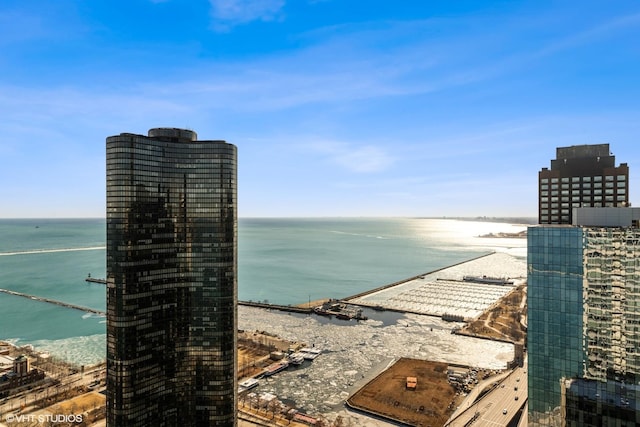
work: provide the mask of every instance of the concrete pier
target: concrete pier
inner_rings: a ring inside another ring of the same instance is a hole
[[[27,298],[32,300],[39,301],[82,311],[89,313],[105,316],[106,312],[90,308],[68,303],[51,299],[23,293],[0,288],[0,292],[16,296]]]
[[[293,306],[289,306],[274,304],[263,303],[247,301],[238,301],[238,304],[243,305],[262,308],[268,309],[272,309],[281,311],[298,313],[305,314],[312,314],[313,310],[310,308],[304,308]],[[85,281],[91,283],[104,284],[108,284],[106,279],[95,278],[88,276],[90,277],[85,278]]]
[[[309,314],[313,313],[313,310],[309,308],[305,308],[293,306],[289,306],[274,304],[261,303],[257,302],[245,301],[238,301],[238,304],[248,306],[269,309],[277,310],[287,312],[291,312],[305,314]]]

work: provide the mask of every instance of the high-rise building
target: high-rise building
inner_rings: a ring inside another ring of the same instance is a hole
[[[539,173],[539,186],[538,223],[543,224],[572,224],[572,207],[607,207],[628,206],[628,167],[625,162],[615,167],[615,157],[610,153],[609,144],[597,144],[562,147],[556,149],[556,159],[551,160],[551,169],[543,168]]]
[[[125,133],[107,138],[107,425],[115,427],[139,426],[236,426],[237,374],[237,211],[237,147],[222,141],[199,141],[194,131],[170,128],[156,128],[149,131],[148,136]]]
[[[528,330],[527,337],[528,359],[528,418],[530,426],[640,426],[640,230],[638,226],[640,210],[631,208],[575,208],[573,212],[574,224],[530,227],[528,231]]]

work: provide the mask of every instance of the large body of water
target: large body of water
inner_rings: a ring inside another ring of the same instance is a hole
[[[504,251],[520,257],[526,257],[526,239],[518,239],[477,237],[490,233],[522,231],[526,226],[501,223],[434,219],[402,218],[368,219],[246,219],[239,220],[239,270],[238,277],[239,299],[284,304],[297,304],[324,298],[340,298],[466,260],[491,251]],[[105,311],[105,285],[85,283],[85,279],[89,273],[94,277],[105,277],[105,219],[46,220],[40,219],[2,219],[0,223],[0,288],[53,299]],[[0,293],[0,338],[20,344],[30,344],[78,363],[95,363],[105,358],[105,318],[75,310],[11,295]]]

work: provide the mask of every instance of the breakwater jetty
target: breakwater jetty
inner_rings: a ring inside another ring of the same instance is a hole
[[[490,256],[496,253],[495,250],[457,263],[436,269],[432,271],[415,276],[378,287],[358,293],[354,295],[342,298],[342,301],[355,305],[361,305],[368,306],[354,301],[352,301],[360,298],[365,297],[378,292],[393,288],[418,279],[422,279],[426,276],[461,265],[483,258]]]
[[[65,307],[103,316],[107,314],[103,311],[81,306],[60,301],[51,299],[9,290],[0,288],[0,292],[16,296],[27,298],[32,300],[39,301],[60,306]]]
[[[270,309],[282,311],[287,312],[293,312],[295,313],[310,314],[314,312],[311,308],[307,308],[291,306],[272,304],[255,302],[247,301],[238,301],[239,306],[240,305]]]
[[[310,308],[304,308],[300,307],[283,305],[264,303],[248,301],[238,301],[238,304],[247,306],[263,308],[295,313],[310,314],[314,311]],[[103,284],[107,284],[107,279],[95,278],[88,276],[84,281],[91,283]]]

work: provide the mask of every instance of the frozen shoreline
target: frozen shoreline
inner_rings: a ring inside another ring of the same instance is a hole
[[[456,325],[430,316],[407,314],[392,325],[383,326],[382,322],[374,319],[359,322],[351,321],[344,324],[321,323],[315,316],[302,316],[242,306],[239,312],[239,327],[245,330],[266,330],[286,340],[305,342],[309,345],[323,350],[322,354],[311,363],[307,362],[300,368],[286,370],[268,379],[262,379],[257,391],[273,393],[280,399],[291,400],[299,407],[312,414],[322,414],[340,409],[345,401],[356,389],[385,368],[390,361],[402,357],[430,360],[490,369],[503,369],[514,356],[514,349],[512,344],[473,338],[451,334],[451,328]]]
[[[381,320],[385,312],[372,312],[368,321],[328,323],[315,316],[297,315],[248,307],[239,307],[239,328],[246,330],[266,330],[286,340],[302,342],[323,350],[321,357],[296,369],[290,369],[261,381],[258,391],[275,394],[280,399],[294,401],[296,406],[312,414],[325,414],[343,410],[344,401],[354,392],[396,360],[405,357],[495,370],[505,369],[514,356],[514,344],[456,335],[450,332],[459,323],[450,323],[428,314],[441,315],[443,311],[452,314],[478,315],[511,290],[513,285],[490,285],[460,282],[465,286],[460,289],[453,286],[451,280],[461,281],[465,275],[499,277],[514,279],[514,285],[526,281],[526,261],[504,253],[494,253],[414,278],[393,286],[354,299],[349,301],[366,305],[412,311],[417,314],[399,314],[394,322],[385,324]],[[449,305],[442,305],[445,299]]]

